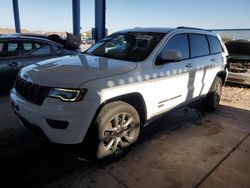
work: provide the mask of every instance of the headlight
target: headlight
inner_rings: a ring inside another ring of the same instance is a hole
[[[57,98],[63,101],[69,102],[80,101],[82,99],[86,92],[86,89],[70,89],[56,88],[52,88],[50,91],[48,96],[51,97]]]

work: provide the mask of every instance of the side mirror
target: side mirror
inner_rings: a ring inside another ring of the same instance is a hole
[[[182,60],[182,55],[180,51],[175,49],[163,49],[163,50],[159,55],[157,59],[158,59],[157,63],[158,65],[161,64],[171,62],[178,62]]]

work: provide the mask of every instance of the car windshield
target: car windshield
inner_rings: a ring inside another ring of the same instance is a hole
[[[108,36],[102,40],[97,43],[85,52],[87,54],[91,55],[111,58],[116,59],[132,61],[137,62],[145,60],[149,55],[165,34],[166,33],[144,32],[128,32],[124,33],[116,33],[109,36]]]

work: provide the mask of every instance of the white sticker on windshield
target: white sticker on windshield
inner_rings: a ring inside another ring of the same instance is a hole
[[[149,35],[137,35],[136,38],[138,40],[151,40],[153,37]]]

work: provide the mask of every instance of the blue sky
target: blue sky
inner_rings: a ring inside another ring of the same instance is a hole
[[[106,26],[111,32],[122,29],[136,27],[174,27],[182,25],[211,29],[218,28],[250,28],[250,15],[249,10],[250,4],[250,0],[239,0],[235,1],[229,0],[106,0],[107,5],[106,14]],[[21,23],[21,27],[33,31],[72,31],[72,8],[71,6],[72,0],[19,0],[19,7]],[[82,31],[90,30],[94,25],[94,0],[81,0],[81,23]],[[12,4],[12,0],[1,0],[0,11],[0,28],[14,28],[14,22]]]

